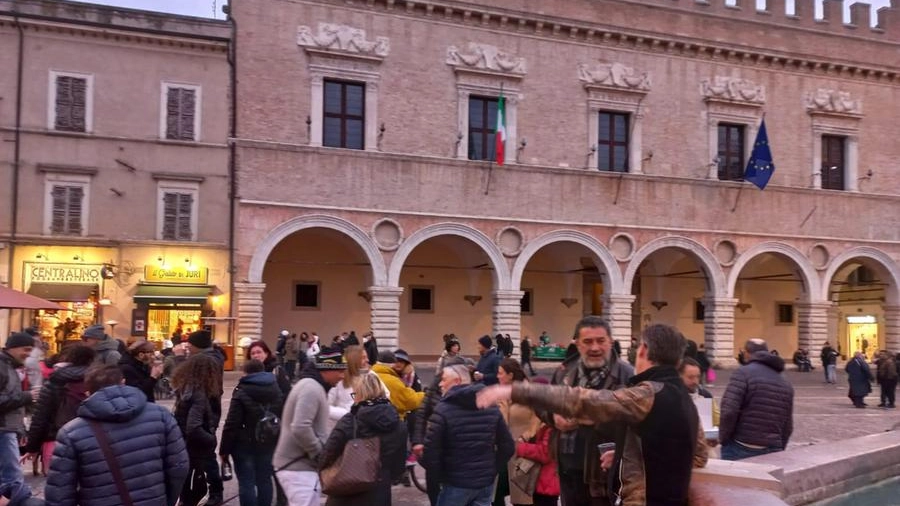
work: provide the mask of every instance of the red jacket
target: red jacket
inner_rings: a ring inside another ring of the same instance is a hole
[[[560,496],[560,485],[556,462],[552,458],[549,446],[551,429],[548,425],[544,424],[538,431],[535,437],[535,443],[521,442],[517,442],[516,455],[520,457],[524,457],[542,464],[535,492],[542,495],[549,496]]]

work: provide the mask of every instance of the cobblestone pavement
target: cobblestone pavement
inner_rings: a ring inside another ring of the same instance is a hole
[[[842,365],[838,365],[838,381],[836,385],[826,384],[820,367],[809,373],[800,373],[789,369],[785,374],[795,387],[794,430],[789,447],[836,442],[861,436],[890,430],[896,425],[900,425],[900,410],[888,410],[875,407],[879,402],[877,385],[873,385],[873,393],[865,399],[869,407],[865,409],[855,409],[847,397],[847,382]],[[393,506],[426,506],[428,502],[426,496],[414,487],[394,486]],[[722,397],[731,371],[718,371],[717,383],[709,387],[718,400]],[[226,373],[225,395],[222,408],[226,410],[231,398],[231,392],[239,377],[239,373]],[[229,506],[238,506],[236,479],[225,483],[225,497]],[[45,479],[31,474],[30,466],[26,467],[26,480],[40,496]],[[541,375],[549,375],[556,368],[556,363],[537,363],[536,368]],[[424,384],[430,381],[433,375],[430,365],[420,372]],[[173,401],[160,401],[161,405],[171,408]]]

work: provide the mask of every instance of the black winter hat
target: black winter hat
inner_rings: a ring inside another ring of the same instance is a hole
[[[212,338],[210,332],[206,330],[198,330],[190,334],[188,338],[188,342],[194,346],[200,349],[206,349],[212,347]]]
[[[489,335],[485,335],[478,339],[479,344],[480,344],[485,348],[489,349],[493,346],[493,342],[490,336]]]
[[[22,332],[18,332],[12,334],[6,341],[4,348],[6,349],[10,349],[22,347],[35,347],[35,339],[30,335],[26,333]]]

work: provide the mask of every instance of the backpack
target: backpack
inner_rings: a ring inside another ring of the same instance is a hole
[[[260,405],[263,412],[261,417],[256,424],[254,435],[256,442],[263,444],[271,444],[277,442],[280,434],[280,418],[269,409],[269,405]]]
[[[88,398],[86,383],[82,381],[67,382],[62,388],[58,408],[56,412],[55,421],[56,427],[60,428],[73,419],[77,417],[77,410],[82,401]]]

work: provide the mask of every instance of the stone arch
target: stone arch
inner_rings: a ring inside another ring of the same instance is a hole
[[[847,262],[854,259],[859,258],[871,260],[879,264],[892,277],[891,281],[890,288],[886,290],[886,303],[894,305],[900,303],[900,269],[895,261],[886,253],[878,249],[866,246],[861,246],[845,251],[833,258],[825,272],[820,294],[821,300],[825,301],[829,300],[829,290],[832,279],[836,274],[839,268]]]
[[[479,230],[463,224],[446,222],[427,226],[415,232],[402,242],[394,255],[387,274],[387,280],[388,286],[399,286],[401,271],[410,253],[419,245],[429,239],[444,235],[458,236],[470,240],[483,250],[494,268],[494,281],[496,290],[506,290],[510,285],[510,276],[506,261],[498,246],[486,235]]]
[[[387,279],[386,269],[384,259],[374,242],[367,233],[356,225],[344,219],[328,215],[307,215],[295,217],[278,225],[269,232],[256,248],[250,263],[248,278],[249,283],[261,283],[263,279],[263,273],[267,259],[282,240],[295,233],[306,229],[321,228],[333,230],[341,233],[353,240],[363,251],[372,269],[372,278],[374,286],[384,286]]]
[[[717,298],[723,297],[725,293],[725,276],[716,259],[710,251],[697,241],[682,236],[668,236],[652,240],[637,251],[627,266],[623,279],[623,288],[630,292],[633,281],[642,263],[655,252],[668,248],[676,248],[690,253],[705,271],[710,295]]]
[[[608,277],[610,285],[610,294],[623,294],[623,286],[617,262],[607,248],[594,237],[580,231],[563,229],[546,233],[528,242],[516,260],[512,270],[510,290],[520,290],[522,277],[529,261],[540,249],[550,244],[561,242],[570,242],[579,244],[585,247],[599,259]]]
[[[815,269],[808,258],[793,246],[783,243],[770,241],[758,244],[743,252],[734,263],[728,276],[727,297],[735,298],[735,291],[741,271],[755,258],[762,254],[769,253],[779,254],[791,260],[799,270],[809,302],[819,301],[820,290],[820,279]]]

